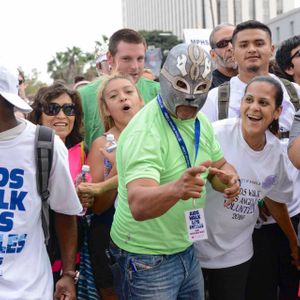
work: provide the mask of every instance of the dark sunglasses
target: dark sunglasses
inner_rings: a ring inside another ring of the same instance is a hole
[[[20,78],[18,81],[19,85],[23,84],[24,82],[24,80],[20,80]]]
[[[221,40],[219,42],[215,43],[215,48],[223,48],[227,47],[229,43],[232,43],[232,39],[227,40],[225,39]]]
[[[294,53],[290,58],[290,62],[291,61],[296,57],[300,57],[300,49]]]
[[[43,111],[46,115],[51,116],[56,116],[60,111],[62,109],[65,115],[68,116],[74,116],[75,114],[75,104],[73,103],[68,103],[64,104],[61,106],[57,103],[49,103],[48,105],[44,107]]]

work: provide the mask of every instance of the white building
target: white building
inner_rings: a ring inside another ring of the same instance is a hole
[[[296,8],[272,19],[266,24],[270,27],[270,28],[272,32],[272,39],[274,44],[277,45],[284,40],[291,37],[295,35],[300,35],[300,8]]]
[[[182,39],[183,35],[183,29],[188,28],[212,28],[216,25],[222,23],[229,23],[236,24],[249,19],[254,19],[266,23],[271,19],[294,8],[295,6],[295,0],[122,0],[123,20],[123,26],[137,30],[143,30],[150,31],[154,30],[165,31],[170,31]]]

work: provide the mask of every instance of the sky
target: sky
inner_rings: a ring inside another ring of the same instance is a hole
[[[122,27],[122,23],[121,0],[86,0],[82,1],[76,0],[2,0],[0,4],[1,17],[0,18],[1,37],[0,54],[0,62],[10,68],[22,67],[26,74],[29,74],[34,67],[41,73],[39,77],[41,81],[49,83],[52,81],[47,74],[47,63],[55,57],[56,52],[66,51],[68,47],[72,48],[74,46],[78,47],[85,51],[94,52],[95,42],[101,40],[102,33],[108,37],[114,32]]]

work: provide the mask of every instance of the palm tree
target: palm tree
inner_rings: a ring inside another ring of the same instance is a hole
[[[74,77],[78,74],[83,74],[84,69],[85,65],[93,59],[91,54],[82,52],[80,48],[74,46],[71,48],[67,48],[67,50],[63,52],[57,52],[55,57],[49,62],[48,61],[48,66],[47,70],[53,80],[61,79],[70,84],[73,83]]]

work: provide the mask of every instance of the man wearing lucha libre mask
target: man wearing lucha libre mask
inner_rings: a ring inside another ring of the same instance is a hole
[[[123,132],[118,142],[117,155],[117,166],[119,179],[118,196],[118,203],[111,231],[110,253],[119,299],[204,299],[202,273],[198,262],[194,254],[193,242],[206,237],[206,229],[203,211],[205,200],[205,184],[207,177],[215,189],[225,194],[225,205],[229,204],[239,192],[239,180],[234,168],[226,162],[209,122],[203,114],[199,112],[205,101],[211,82],[211,61],[204,49],[197,45],[178,44],[170,51],[160,75],[161,93],[138,113]]]

